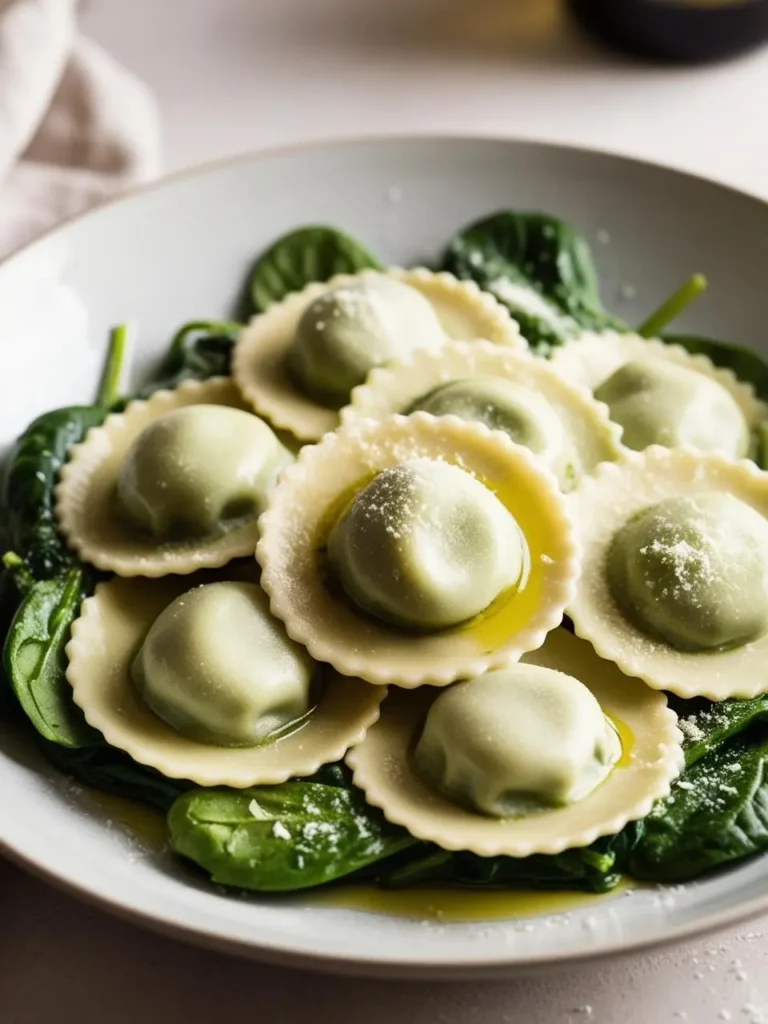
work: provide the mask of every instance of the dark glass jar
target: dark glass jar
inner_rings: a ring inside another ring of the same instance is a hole
[[[641,57],[674,62],[703,62],[729,57],[768,41],[768,0],[566,0],[575,17],[590,33],[612,46]]]

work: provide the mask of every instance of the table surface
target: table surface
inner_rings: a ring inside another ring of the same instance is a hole
[[[768,50],[714,68],[664,69],[629,63],[596,50],[560,21],[554,0],[187,0],[90,0],[85,13],[85,29],[146,80],[158,97],[164,122],[167,168],[175,169],[249,149],[314,138],[417,131],[515,135],[599,146],[691,169],[768,197],[768,134],[763,127],[768,86]],[[4,1024],[195,1022],[253,1013],[292,1024],[343,1020],[408,1024],[581,1024],[646,1024],[768,1022],[768,920],[665,952],[494,984],[401,984],[301,975],[204,952],[137,930],[52,889],[0,862],[0,1017]]]

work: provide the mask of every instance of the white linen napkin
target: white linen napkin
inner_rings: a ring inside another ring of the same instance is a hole
[[[71,216],[133,184],[156,176],[160,168],[159,121],[155,102],[146,86],[76,30],[77,0],[0,0],[0,258],[58,221]]]

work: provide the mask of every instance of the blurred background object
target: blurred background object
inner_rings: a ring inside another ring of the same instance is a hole
[[[768,184],[768,144],[763,130],[768,74],[768,47],[734,60],[706,65],[656,64],[630,59],[608,46],[598,45],[570,14],[564,0],[165,0],[90,0],[82,15],[82,31],[150,85],[162,113],[164,162],[171,171],[252,149],[358,135],[418,133],[506,135],[597,147],[670,164],[764,195]]]
[[[585,28],[599,39],[629,53],[643,57],[671,61],[699,62],[732,56],[768,41],[768,0],[566,0],[573,14]]]
[[[159,119],[153,97],[142,83],[100,48],[77,32],[77,0],[0,0],[0,258],[48,227],[129,186],[159,173]]]

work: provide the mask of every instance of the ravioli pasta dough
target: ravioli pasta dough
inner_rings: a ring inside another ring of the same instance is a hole
[[[378,274],[365,279],[336,287],[324,293],[309,305],[300,319],[286,357],[289,371],[298,389],[321,404],[336,408],[346,402],[353,387],[363,382],[372,368],[407,354],[414,349],[440,345],[446,338],[433,308],[423,295],[405,283]]]
[[[258,538],[257,518],[264,506],[266,494],[293,457],[268,426],[247,410],[230,379],[214,378],[204,382],[188,381],[172,391],[159,391],[148,400],[131,402],[122,413],[108,416],[103,426],[90,431],[83,442],[74,446],[57,488],[56,514],[63,533],[80,557],[101,569],[124,575],[162,576],[168,573],[189,573],[201,568],[221,566],[234,558],[252,555]]]
[[[565,435],[563,424],[545,398],[539,393],[514,382],[490,377],[476,377],[456,380],[439,386],[416,400],[409,408],[409,412],[422,410],[437,416],[456,415],[463,419],[482,423],[490,429],[503,430],[516,443],[523,445],[548,465],[552,466],[559,478],[576,477],[575,456]]]
[[[159,544],[181,539],[211,536],[232,521],[257,516],[263,507],[265,491],[273,484],[277,469],[288,460],[276,436],[264,422],[244,411],[216,405],[193,405],[166,413],[145,428],[126,453],[117,478],[117,499],[123,514],[137,530],[148,534]]]
[[[350,403],[341,412],[343,424],[352,424],[366,418],[382,419],[390,413],[424,411],[437,416],[452,415],[506,432],[511,440],[528,448],[539,462],[555,474],[562,489],[570,491],[584,473],[589,473],[601,462],[619,457],[621,428],[609,419],[607,407],[593,398],[586,389],[562,379],[545,361],[519,349],[479,342],[450,342],[437,351],[419,350],[407,358],[372,371],[365,385],[354,389]]]
[[[472,282],[459,280],[449,274],[393,268],[380,272],[366,270],[354,275],[340,275],[292,294],[252,319],[240,336],[233,356],[233,377],[245,398],[276,427],[288,430],[301,440],[313,441],[339,426],[339,409],[373,368],[421,350],[437,350],[450,339],[485,338],[492,342],[526,347],[507,309]]]
[[[689,497],[669,498],[642,511],[617,530],[608,553],[607,572],[612,595],[622,610],[642,631],[654,634],[678,650],[699,651],[713,650],[744,644],[765,632],[768,626],[768,521],[749,505],[727,493],[705,492]]]
[[[380,808],[389,821],[405,826],[413,836],[451,850],[469,850],[483,856],[549,854],[590,844],[600,836],[617,834],[627,822],[644,817],[658,798],[667,795],[683,763],[680,730],[664,694],[649,689],[639,680],[623,675],[615,665],[598,657],[590,644],[559,627],[549,632],[541,647],[524,655],[520,662],[469,678],[441,691],[427,686],[411,691],[393,688],[382,706],[381,717],[345,757],[369,803]]]
[[[765,691],[765,659],[768,654],[768,476],[749,461],[738,462],[686,448],[651,447],[641,454],[628,452],[621,461],[603,466],[593,478],[585,479],[570,499],[583,551],[583,568],[575,599],[568,609],[578,635],[590,640],[600,655],[615,662],[626,673],[643,679],[648,685],[686,697],[748,698]]]
[[[380,267],[365,247],[328,227],[306,227],[279,240],[254,264],[247,288],[258,314],[248,324],[191,321],[176,332],[150,399],[125,403],[118,398],[127,329],[115,327],[95,405],[62,409],[36,419],[17,442],[4,490],[10,541],[5,582],[17,584],[19,600],[5,643],[4,666],[13,696],[56,763],[84,782],[169,809],[171,849],[202,867],[217,884],[274,892],[309,888],[364,871],[383,885],[450,879],[459,884],[612,887],[625,870],[647,881],[686,879],[766,847],[759,811],[768,746],[759,728],[765,700],[677,703],[686,742],[666,694],[689,698],[765,697],[768,650],[768,472],[768,409],[750,384],[681,347],[616,331],[578,333],[581,323],[620,323],[601,306],[588,248],[568,226],[544,215],[508,211],[471,226],[451,241],[442,262],[489,287],[428,270],[367,269],[328,278],[336,268]],[[712,341],[688,339],[764,389],[766,366],[760,355]],[[540,355],[533,357],[509,312],[525,289],[536,300],[521,319]],[[692,280],[646,322],[662,323],[701,286]]]
[[[280,622],[270,615],[267,600],[253,580],[253,568],[238,566],[203,575],[204,585],[190,589],[190,579],[171,575],[158,580],[115,578],[98,586],[94,595],[84,602],[66,650],[68,660],[67,675],[76,703],[107,743],[169,777],[187,779],[203,786],[245,787],[312,775],[324,764],[338,760],[378,716],[387,688],[370,686],[356,678],[341,677],[327,666],[317,666],[303,649],[288,638]]]
[[[622,427],[622,442],[628,448],[640,451],[655,443],[666,447],[687,446],[740,459],[748,454],[752,434],[768,415],[768,406],[757,398],[751,385],[738,380],[730,370],[716,366],[703,354],[692,355],[681,346],[626,333],[607,331],[600,333],[587,332],[553,352],[550,362],[554,370],[568,380],[591,389],[595,397],[609,407],[611,418]]]
[[[355,496],[334,526],[328,540],[329,563],[346,594],[362,608],[386,622],[427,630],[454,626],[481,613],[500,593],[518,583],[524,571],[525,554],[519,527],[495,495],[464,470],[447,463],[416,458],[383,471]]]
[[[592,693],[574,677],[551,669],[519,664],[487,673],[479,678],[457,683],[439,695],[431,706],[414,754],[416,770],[431,788],[477,812],[499,818],[517,817],[547,807],[565,806],[583,798],[603,780],[622,753],[619,737]]]
[[[483,423],[490,429],[503,430],[516,442],[539,454],[553,448],[562,446],[563,436],[562,425],[545,399],[538,393],[513,382],[488,376],[460,378],[440,385],[413,401],[407,412],[422,410],[437,416],[456,415],[464,419]]]
[[[746,456],[749,446],[749,431],[745,417],[732,395],[718,382],[692,369],[661,360],[639,359],[625,363],[595,390],[595,397],[606,404],[610,410],[611,418],[623,428],[622,441],[629,449],[642,450],[654,443],[670,447],[689,445],[707,451],[719,452],[734,458]]]
[[[314,664],[305,650],[287,637],[281,625],[270,615],[267,598],[257,584],[242,582],[220,582],[197,587],[174,600],[153,623],[134,662],[131,675],[148,707],[172,727],[190,739],[221,746],[250,746],[263,743],[302,719],[310,710]]]
[[[261,537],[256,553],[273,612],[286,623],[290,636],[305,644],[314,658],[374,683],[392,682],[402,686],[441,685],[515,659],[542,642],[545,633],[559,622],[580,565],[564,501],[551,474],[544,472],[527,450],[512,443],[505,435],[453,416],[437,418],[422,412],[340,429],[307,450],[283,476],[260,521]]]

